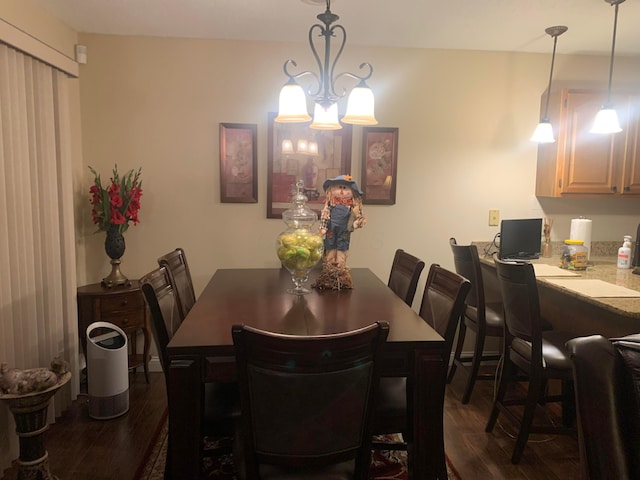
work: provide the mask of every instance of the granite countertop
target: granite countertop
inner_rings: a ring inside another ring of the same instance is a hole
[[[596,279],[631,289],[640,292],[640,276],[632,273],[633,269],[617,269],[617,256],[606,255],[608,256],[595,256],[590,258],[586,271],[575,271],[579,276],[570,279]],[[619,315],[640,319],[640,297],[591,297],[556,285],[548,281],[551,277],[538,277],[537,280],[549,288],[560,290],[564,294],[573,296],[581,300],[607,309]],[[556,254],[549,258],[541,258],[531,263],[542,263],[556,266],[560,264],[560,256]],[[478,243],[481,262],[493,264],[492,257],[483,255],[479,241]]]

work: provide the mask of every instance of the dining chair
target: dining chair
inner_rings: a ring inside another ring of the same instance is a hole
[[[451,367],[448,374],[447,383],[451,382],[458,366],[467,372],[467,380],[461,403],[467,404],[470,400],[476,380],[495,380],[495,372],[480,374],[480,367],[483,362],[496,362],[501,358],[501,354],[484,354],[485,338],[492,337],[503,338],[504,328],[503,305],[498,302],[486,302],[484,284],[477,247],[473,245],[458,245],[456,239],[452,237],[450,241],[456,272],[471,281],[471,287],[465,301],[464,311],[459,324],[458,337]],[[462,353],[467,330],[473,331],[475,335],[475,341],[472,355]]]
[[[491,432],[501,412],[519,429],[511,459],[512,464],[519,463],[530,433],[563,434],[575,435],[575,404],[572,377],[572,366],[569,354],[565,347],[566,342],[572,338],[572,334],[555,330],[543,330],[536,279],[533,265],[529,262],[507,262],[500,259],[496,253],[493,257],[496,266],[498,281],[503,300],[505,320],[502,365],[498,386],[492,409],[485,431]],[[534,425],[534,415],[537,407],[551,402],[562,402],[562,421],[560,425],[538,423]],[[508,387],[522,380],[521,371],[526,375],[526,393],[525,397],[514,395],[507,398]],[[559,394],[547,393],[547,383],[552,379],[561,381],[562,389]],[[516,410],[515,406],[525,406]]]
[[[167,351],[167,345],[181,324],[182,320],[178,307],[177,297],[166,267],[162,266],[144,275],[140,280],[140,286],[151,316],[151,328],[166,383],[166,391],[169,392],[169,359]],[[204,388],[202,401],[203,409],[203,422],[201,426],[202,437],[207,434],[214,434],[218,436],[222,434],[233,435],[235,422],[240,415],[239,396],[237,385],[230,383],[206,383]],[[171,459],[168,453],[165,471],[165,479],[170,478],[171,464]],[[173,400],[168,396],[169,403]]]
[[[181,319],[183,321],[195,303],[196,297],[190,272],[185,253],[181,247],[176,249],[158,258],[157,262],[159,266],[166,266],[172,286],[177,295],[177,304]]]
[[[425,262],[401,249],[397,249],[395,253],[389,276],[388,285],[407,305],[411,306],[416,292],[418,281],[425,266]]]
[[[386,322],[379,322],[354,331],[320,336],[297,336],[272,333],[239,324],[232,327],[242,407],[241,430],[234,454],[237,464],[238,476],[243,479],[368,479],[371,454],[371,423],[373,404],[378,386],[381,355],[388,335],[389,327]]]
[[[449,359],[456,331],[465,303],[465,299],[471,286],[469,280],[436,264],[431,264],[429,271],[419,313],[420,317],[443,337],[445,344],[442,353],[442,382],[446,381]],[[402,442],[373,441],[372,447],[378,450],[408,450],[409,470],[412,471],[412,454],[413,426],[407,415],[407,388],[411,388],[406,378],[394,377],[381,378],[373,425],[374,435],[402,433]],[[446,478],[446,466],[443,461],[439,468],[441,478]],[[433,425],[434,431],[443,432],[443,418],[438,425]],[[442,396],[445,391],[443,383]],[[422,408],[417,404],[414,408]],[[441,456],[444,460],[444,451]]]
[[[567,345],[572,358],[577,411],[579,448],[584,480],[619,479],[640,480],[640,333],[616,339],[608,339],[600,335],[581,337],[570,340]]]

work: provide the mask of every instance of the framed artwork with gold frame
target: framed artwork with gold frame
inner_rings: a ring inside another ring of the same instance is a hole
[[[319,214],[324,206],[325,196],[322,186],[325,180],[343,174],[351,174],[352,135],[352,125],[344,125],[340,130],[316,130],[309,127],[310,123],[278,123],[274,121],[276,113],[268,112],[268,162],[267,185],[267,218],[282,218],[282,212],[290,207],[291,196],[297,180],[302,179],[304,183],[304,192],[308,199],[307,206]]]

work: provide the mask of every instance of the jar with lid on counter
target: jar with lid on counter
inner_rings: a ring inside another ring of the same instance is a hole
[[[574,240],[566,239],[562,248],[560,258],[560,268],[572,270],[586,270],[588,263],[588,250],[584,245],[584,240]]]

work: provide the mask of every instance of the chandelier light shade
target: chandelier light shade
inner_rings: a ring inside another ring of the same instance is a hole
[[[284,85],[280,93],[279,100],[279,114],[275,121],[285,123],[298,123],[312,120],[307,111],[306,102],[306,96],[302,87],[293,80]]]
[[[619,5],[626,0],[606,0],[604,1],[615,7],[613,33],[608,83],[607,100],[595,118],[594,123],[590,132],[592,133],[607,134],[620,132],[622,130],[615,110],[611,101],[612,80],[614,59],[617,25],[618,13]]]
[[[314,117],[310,128],[321,130],[337,130],[342,128],[339,122],[338,115],[338,107],[337,102],[326,108],[316,102],[314,109]]]
[[[336,92],[336,82],[345,77],[357,80],[357,84],[348,97],[347,113],[341,122],[360,125],[374,125],[378,124],[374,114],[374,96],[366,81],[372,76],[373,68],[370,63],[361,63],[359,68],[367,73],[361,75],[345,72],[334,75],[334,71],[346,43],[346,31],[344,27],[335,23],[340,17],[330,11],[330,0],[326,0],[326,9],[324,13],[318,14],[317,18],[322,24],[317,23],[311,26],[308,35],[309,44],[318,67],[318,73],[307,71],[294,74],[288,69],[298,66],[294,60],[285,61],[283,68],[285,74],[289,79],[280,92],[279,111],[275,121],[285,123],[301,123],[311,120],[307,110],[307,99],[303,89],[297,80],[306,75],[310,75],[316,79],[317,89],[308,91],[308,95],[314,101],[314,116],[311,128],[326,130],[340,129],[337,101],[346,95],[346,89]],[[322,61],[313,39],[318,36],[324,38],[324,48]],[[333,58],[331,52],[331,39],[337,39],[337,52]]]
[[[545,32],[553,38],[553,49],[550,72],[546,100],[544,113],[530,140],[537,143],[554,143],[555,139],[553,133],[553,129],[548,114],[549,101],[554,67],[556,49],[557,41],[557,37],[567,31],[569,27],[563,26],[552,26],[545,29]]]
[[[290,154],[294,153],[292,141],[289,139],[285,139],[282,141],[282,145],[281,149],[283,154]]]

